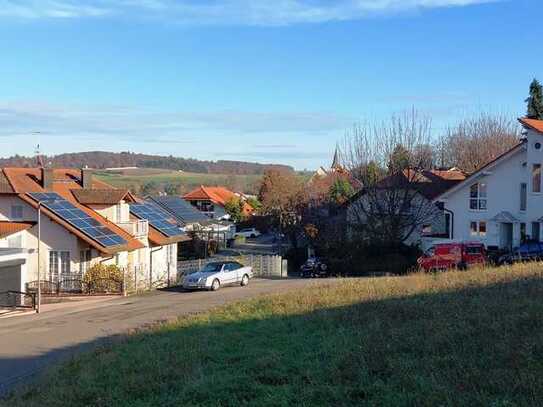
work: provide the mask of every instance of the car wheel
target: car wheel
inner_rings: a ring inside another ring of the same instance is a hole
[[[212,291],[216,291],[219,290],[220,286],[220,281],[218,279],[214,279],[212,283],[211,288]]]
[[[256,238],[256,235],[255,234],[251,234],[250,237],[252,238]]]
[[[241,282],[241,286],[247,286],[249,283],[249,279],[248,275],[245,274],[242,278]]]

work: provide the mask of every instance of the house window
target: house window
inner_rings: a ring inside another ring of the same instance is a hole
[[[80,265],[79,270],[81,275],[82,275],[89,269],[92,256],[91,249],[87,249],[85,250],[81,250],[80,253]]]
[[[424,224],[422,228],[422,234],[425,235],[431,235],[432,233],[432,225],[430,224]]]
[[[486,226],[486,222],[482,221],[480,221],[479,224],[479,236],[483,236],[482,237],[486,236],[487,227]]]
[[[520,223],[520,232],[521,242],[525,242],[527,237],[526,234],[526,223]]]
[[[540,241],[540,223],[538,222],[532,222],[532,228],[531,235],[531,239],[538,242]]]
[[[532,192],[536,193],[540,193],[541,191],[541,164],[533,164],[532,171]]]
[[[526,211],[527,205],[527,184],[525,183],[521,183],[520,186],[520,210],[522,211]]]
[[[23,206],[21,205],[15,205],[11,206],[11,219],[16,220],[22,220],[23,218]]]
[[[470,210],[487,210],[487,188],[485,183],[476,183],[471,185],[470,190]]]
[[[49,275],[50,281],[58,281],[59,274],[65,275],[70,273],[70,251],[49,251]]]
[[[471,221],[470,224],[470,232],[471,236],[475,236],[484,237],[486,236],[487,228],[486,222],[484,221],[478,221],[480,222],[475,221]]]

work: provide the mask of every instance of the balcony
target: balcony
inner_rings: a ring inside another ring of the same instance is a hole
[[[139,238],[147,237],[148,233],[148,220],[136,220],[134,221],[117,223],[117,225],[134,237]]]

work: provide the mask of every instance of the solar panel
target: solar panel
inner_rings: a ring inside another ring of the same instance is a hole
[[[209,218],[188,202],[179,197],[171,196],[152,197],[151,199],[174,216],[180,221],[186,224],[189,223],[208,222]]]
[[[126,244],[126,240],[95,219],[90,216],[85,212],[66,200],[56,193],[30,193],[29,195],[35,200],[41,203],[41,205],[50,210],[57,215],[85,234],[105,247],[108,247]]]
[[[139,218],[148,220],[150,225],[168,237],[184,235],[184,233],[169,213],[164,210],[156,204],[149,202],[142,203],[136,203],[130,204],[130,212]]]

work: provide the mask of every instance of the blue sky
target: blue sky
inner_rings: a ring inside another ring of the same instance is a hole
[[[379,120],[412,107],[431,116],[436,136],[449,124],[482,110],[521,116],[529,83],[534,76],[543,81],[542,23],[543,2],[536,0],[276,0],[272,1],[244,0],[0,0],[0,155],[31,154],[39,141],[44,153],[95,150],[147,152],[205,159],[232,159],[290,164],[298,168],[314,168],[330,161],[334,145],[356,121]]]

